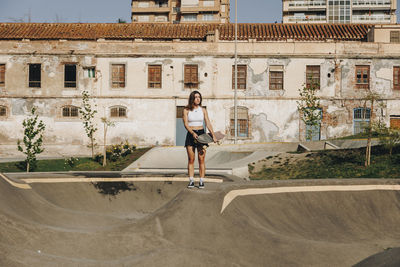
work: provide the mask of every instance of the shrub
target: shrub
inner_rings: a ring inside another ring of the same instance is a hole
[[[132,153],[136,150],[136,146],[131,144],[130,145],[128,141],[122,142],[119,144],[107,146],[106,151],[106,159],[114,162],[118,160],[123,157],[125,157]],[[103,158],[103,154],[96,154],[95,157],[95,161],[102,163]]]

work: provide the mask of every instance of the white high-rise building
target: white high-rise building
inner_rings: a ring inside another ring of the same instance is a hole
[[[283,0],[283,23],[356,23],[387,24],[395,24],[397,19],[395,13],[397,6],[397,0]]]

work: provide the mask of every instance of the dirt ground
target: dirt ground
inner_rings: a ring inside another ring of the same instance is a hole
[[[278,154],[274,156],[270,156],[257,162],[254,162],[250,164],[251,172],[254,173],[260,172],[262,170],[266,168],[276,168],[281,167],[286,165],[290,165],[302,160],[304,160],[313,152],[299,153],[290,153],[284,152]]]

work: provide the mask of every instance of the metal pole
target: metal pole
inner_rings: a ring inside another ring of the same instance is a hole
[[[237,143],[238,129],[238,125],[237,102],[237,89],[238,85],[237,68],[237,37],[238,33],[237,16],[237,0],[235,0],[235,46],[234,50],[235,48],[234,54],[235,52],[234,59],[235,57],[234,81],[234,131],[235,129],[234,136],[234,141],[235,145]]]

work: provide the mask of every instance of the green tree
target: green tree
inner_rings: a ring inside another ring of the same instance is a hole
[[[365,119],[366,115],[367,107],[367,103],[370,103],[370,116],[369,123],[366,129],[367,129],[367,145],[366,149],[365,166],[366,167],[370,166],[371,159],[372,141],[372,128],[373,130],[372,124],[374,113],[374,103],[381,100],[381,96],[378,94],[371,91],[368,91],[364,99],[363,119]]]
[[[311,139],[312,135],[312,128],[319,125],[322,118],[321,110],[320,99],[316,94],[317,90],[319,88],[317,84],[311,84],[309,85],[304,85],[303,88],[299,89],[300,100],[297,103],[297,108],[300,114],[302,120],[308,128],[306,132],[306,139]]]
[[[103,166],[106,166],[106,143],[107,131],[109,127],[114,127],[115,125],[116,124],[105,117],[102,117],[101,120],[103,124],[104,128],[103,152]]]
[[[400,130],[398,129],[394,129],[387,126],[384,122],[380,121],[377,123],[373,123],[372,126],[372,131],[377,135],[379,139],[379,143],[389,150],[389,155],[391,158],[392,154],[393,148],[400,143]]]
[[[95,132],[98,130],[95,123],[94,122],[94,118],[97,111],[92,105],[90,99],[90,95],[87,91],[83,91],[82,94],[82,107],[83,108],[79,109],[80,116],[83,122],[84,128],[87,135],[90,140],[90,144],[89,146],[91,149],[92,158],[94,158],[94,148],[96,147],[95,138]]]
[[[23,146],[20,140],[17,141],[18,150],[26,155],[26,161],[25,159],[26,167],[26,171],[34,170],[36,165],[36,155],[41,153],[45,150],[42,148],[43,140],[43,134],[45,129],[45,125],[42,120],[38,121],[38,116],[36,113],[36,107],[33,107],[29,116],[29,117],[24,120],[22,124],[24,129]]]

